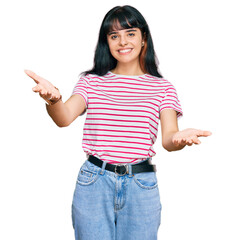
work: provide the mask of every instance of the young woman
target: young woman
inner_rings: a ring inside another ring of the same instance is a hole
[[[40,96],[47,101],[46,107],[49,115],[59,127],[69,126],[77,117],[87,112],[83,133],[83,149],[86,154],[86,158],[80,169],[76,183],[72,207],[72,217],[76,240],[85,240],[102,239],[111,240],[115,239],[120,240],[156,240],[158,228],[160,224],[161,206],[155,166],[151,163],[152,157],[156,154],[153,147],[157,137],[159,119],[161,123],[163,147],[168,151],[175,151],[191,145],[200,143],[199,137],[212,135],[209,131],[205,131],[194,129],[186,129],[179,132],[177,120],[182,114],[181,106],[174,86],[159,73],[151,36],[148,25],[138,10],[130,6],[119,6],[110,10],[106,15],[101,26],[92,70],[84,72],[75,86],[71,97],[64,103],[61,98],[60,91],[48,81],[28,70],[24,71],[38,84],[33,88],[33,92],[39,92]]]

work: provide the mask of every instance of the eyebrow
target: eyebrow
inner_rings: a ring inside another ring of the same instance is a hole
[[[138,30],[130,29],[125,32],[136,32]],[[108,34],[108,35],[117,34],[118,32],[113,31],[109,33]]]

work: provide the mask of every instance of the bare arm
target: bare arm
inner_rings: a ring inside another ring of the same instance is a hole
[[[86,110],[86,106],[83,97],[79,95],[73,95],[64,103],[61,101],[59,101],[53,105],[50,105],[46,104],[46,108],[49,115],[53,120],[59,127],[64,127],[68,126],[79,116]]]
[[[50,105],[46,104],[46,108],[49,115],[53,120],[56,124],[56,125],[60,127],[64,127],[68,126],[80,115],[86,110],[86,105],[84,100],[82,96],[78,95],[72,95],[64,104],[62,100],[60,100],[52,105]],[[39,92],[40,96],[45,100],[47,101],[49,100],[54,101],[59,99],[60,98],[60,94],[59,90],[54,87],[50,82],[43,78],[37,75],[33,72],[29,70],[25,70],[25,73],[34,80],[37,84],[33,89],[34,92]]]
[[[161,124],[162,138],[162,144],[164,148],[168,151],[173,151],[180,150],[185,147],[185,145],[177,147],[176,147],[172,141],[173,135],[179,131],[177,119],[177,114],[175,110],[170,109],[166,109],[162,111],[160,115]]]
[[[186,145],[190,146],[193,144],[199,144],[201,143],[198,137],[206,137],[211,135],[211,132],[207,131],[204,131],[196,129],[189,128],[182,131],[179,131],[177,119],[177,114],[175,110],[171,109],[166,109],[161,112],[160,117],[161,122],[162,138],[162,144],[164,148],[168,151],[175,151],[183,149]]]

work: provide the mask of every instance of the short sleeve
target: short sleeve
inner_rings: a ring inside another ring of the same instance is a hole
[[[88,78],[84,76],[80,77],[73,90],[72,95],[78,94],[82,96],[86,104],[86,109],[88,106],[88,97],[87,88],[88,82]]]
[[[177,118],[179,118],[183,116],[183,113],[181,105],[175,88],[169,81],[168,84],[165,90],[165,95],[160,105],[160,112],[165,109],[174,109],[177,113]]]

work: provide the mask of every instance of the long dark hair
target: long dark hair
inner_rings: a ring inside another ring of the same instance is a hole
[[[139,11],[133,7],[128,5],[123,6],[118,6],[111,9],[105,16],[101,25],[97,44],[95,52],[94,61],[94,65],[92,69],[81,73],[85,75],[92,73],[101,76],[105,75],[109,71],[115,68],[117,64],[117,60],[111,55],[108,44],[107,39],[107,34],[115,29],[118,30],[120,25],[122,29],[135,28],[139,28],[142,34],[145,44],[141,51],[140,56],[140,65],[143,72],[158,77],[162,77],[158,70],[158,60],[155,53],[152,39],[150,31],[147,22]]]

